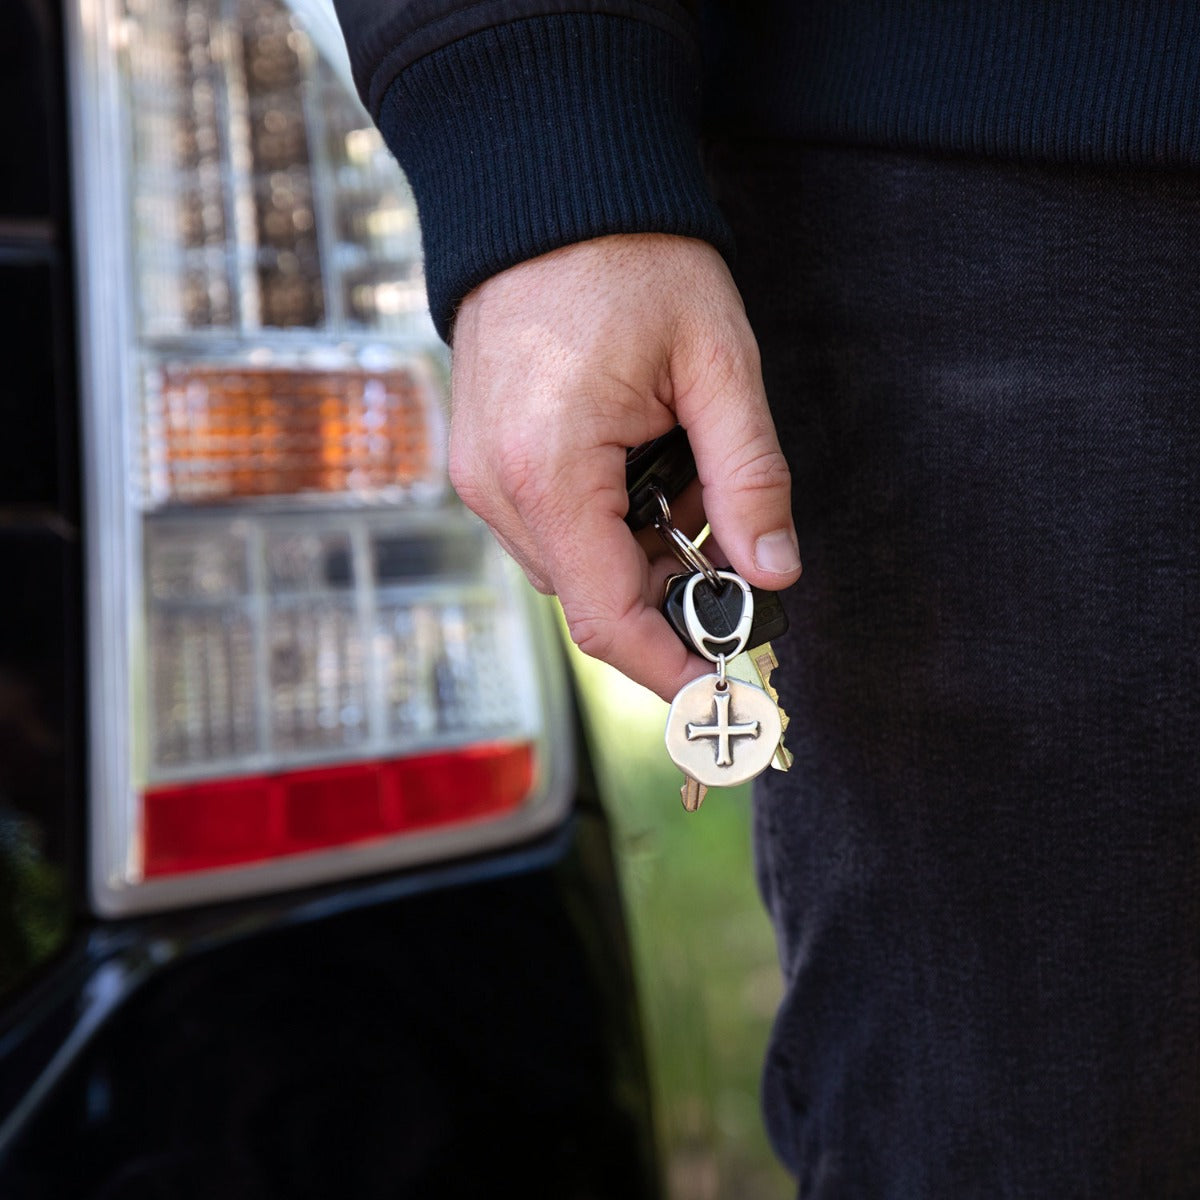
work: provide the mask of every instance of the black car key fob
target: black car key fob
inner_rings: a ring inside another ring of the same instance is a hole
[[[627,451],[626,460],[626,483],[630,506],[624,521],[635,532],[653,525],[661,510],[654,489],[658,489],[669,503],[678,497],[698,473],[685,429],[679,424],[666,434]]]
[[[747,646],[757,647],[780,638],[788,631],[788,619],[778,593],[750,586],[753,603],[753,616]],[[726,583],[720,594],[704,583],[698,591],[705,606],[706,619],[714,629],[721,627],[722,619],[731,631],[738,620],[735,612],[739,604],[733,586]],[[681,573],[668,581],[662,612],[683,643],[691,649],[696,648],[687,628],[683,601],[690,575]],[[718,614],[718,610],[729,610],[728,614]]]

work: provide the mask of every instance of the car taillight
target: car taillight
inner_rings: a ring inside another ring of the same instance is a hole
[[[71,39],[87,501],[93,904],[114,915],[321,881],[491,848],[532,836],[561,820],[569,800],[570,741],[562,719],[564,688],[548,614],[446,487],[444,447],[445,360],[425,308],[412,194],[355,97],[326,0],[78,0]]]

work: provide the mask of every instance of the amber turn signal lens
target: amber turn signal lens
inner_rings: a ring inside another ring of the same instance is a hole
[[[378,494],[430,481],[438,475],[432,415],[437,402],[431,385],[416,368],[402,367],[379,371],[347,369],[325,370],[166,365],[162,370],[158,388],[151,387],[146,427],[147,490],[152,503],[205,503],[306,493]]]

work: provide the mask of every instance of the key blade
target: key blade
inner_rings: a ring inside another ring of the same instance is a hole
[[[708,789],[707,786],[688,776],[684,776],[684,784],[681,787],[681,800],[686,811],[691,812],[697,811],[703,802]]]
[[[778,666],[778,660],[769,641],[760,647],[748,649],[747,654],[754,668],[758,678],[758,683],[778,705],[779,699],[778,692],[770,682],[772,674]]]
[[[773,769],[786,772],[790,769],[794,762],[794,757],[785,745],[781,737],[779,744],[770,764]]]
[[[727,673],[762,688],[776,705],[779,711],[783,733],[770,765],[776,770],[787,771],[793,765],[794,757],[784,744],[783,738],[790,722],[789,716],[779,704],[778,690],[771,684],[771,676],[779,664],[772,645],[768,642],[747,650],[730,660],[727,666]]]
[[[771,676],[779,664],[770,642],[745,651],[727,660],[726,669],[728,674],[761,688],[778,706],[779,700],[778,690],[771,684]],[[785,730],[789,721],[781,708],[781,714]]]

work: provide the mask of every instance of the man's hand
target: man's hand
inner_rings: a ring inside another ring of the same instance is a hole
[[[578,646],[668,699],[710,665],[685,650],[658,610],[663,580],[677,568],[661,558],[653,567],[625,523],[624,450],[668,431],[678,420],[687,430],[698,468],[704,509],[724,556],[749,582],[768,589],[784,588],[798,578],[800,567],[790,509],[790,478],[766,403],[756,344],[732,279],[718,253],[704,242],[666,235],[618,235],[579,243],[507,269],[473,291],[463,302],[454,329],[450,478],[465,503],[487,522],[539,591],[558,594],[571,634]]]

